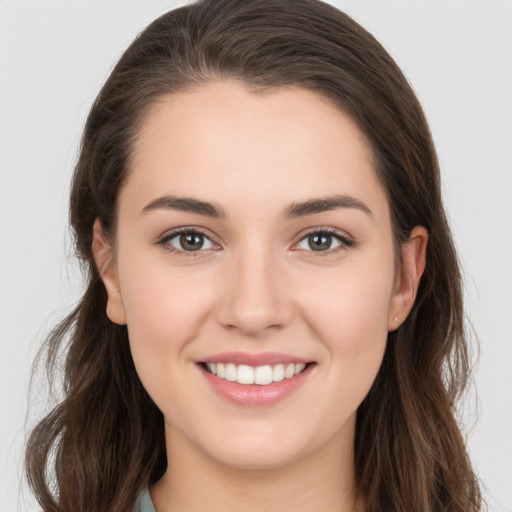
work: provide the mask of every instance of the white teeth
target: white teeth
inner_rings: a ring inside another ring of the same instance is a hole
[[[264,366],[256,367],[255,372],[255,376],[254,380],[255,384],[262,385],[270,384],[273,381],[272,376],[272,368],[269,364]]]
[[[289,365],[278,364],[273,366],[267,365],[257,367],[253,367],[246,365],[236,365],[232,363],[206,363],[206,367],[209,372],[218,377],[226,380],[243,384],[250,384],[265,385],[291,378],[299,374],[306,368],[306,364],[287,364]]]
[[[286,379],[287,378],[290,378],[294,376],[295,374],[295,368],[294,364],[290,364],[286,367],[284,375]]]
[[[216,363],[206,363],[206,366],[209,371],[214,375],[217,375],[217,367]]]
[[[234,364],[230,363],[228,363],[225,368],[225,379],[233,382],[237,380],[237,368]]]
[[[304,364],[297,364],[295,365],[294,374],[297,375],[302,372],[305,368],[306,365]]]
[[[255,368],[245,365],[239,365],[237,373],[237,381],[242,384],[254,384],[255,380]]]
[[[275,383],[276,382],[282,381],[285,377],[284,366],[281,364],[279,364],[274,366],[272,375],[272,379]]]

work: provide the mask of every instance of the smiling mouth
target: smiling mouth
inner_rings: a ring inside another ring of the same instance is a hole
[[[309,363],[264,365],[255,367],[243,364],[225,363],[209,363],[203,362],[199,364],[204,370],[220,379],[247,385],[257,385],[264,386],[290,379],[300,374],[307,368],[316,363]]]

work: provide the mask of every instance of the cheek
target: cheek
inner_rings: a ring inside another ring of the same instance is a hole
[[[189,412],[181,397],[189,396],[196,382],[190,373],[193,369],[190,364],[190,347],[198,336],[211,302],[211,288],[205,287],[205,278],[197,272],[178,271],[162,265],[161,261],[142,265],[142,260],[134,257],[132,261],[126,261],[122,269],[125,286],[122,290],[127,319],[130,348],[136,369],[143,386],[166,417],[181,419],[189,417]]]
[[[134,249],[124,252],[118,262],[119,276],[132,354],[138,370],[142,373],[147,373],[158,367],[175,366],[181,362],[183,351],[189,341],[196,337],[206,308],[205,304],[210,300],[208,289],[200,272],[194,272],[186,268],[178,271],[167,264],[165,259],[159,251],[138,251],[133,243]]]
[[[381,364],[387,341],[388,327],[388,319],[394,283],[394,264],[392,256],[384,261],[379,257],[346,266],[321,278],[311,279],[307,284],[307,293],[302,294],[302,306],[303,316],[321,344],[325,359],[330,362],[330,376],[333,386],[343,386],[343,399],[354,400],[354,406],[362,400],[371,386]]]
[[[303,310],[311,322],[315,324],[316,328],[329,333],[328,339],[338,338],[340,344],[347,343],[355,337],[359,341],[358,345],[371,341],[371,338],[356,334],[375,331],[387,332],[388,318],[391,302],[394,283],[394,268],[392,258],[388,258],[385,262],[378,258],[369,258],[362,261],[349,264],[323,274],[317,273],[306,283],[302,294]]]

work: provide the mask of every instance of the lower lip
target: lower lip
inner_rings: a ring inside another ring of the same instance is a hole
[[[315,365],[311,364],[299,374],[291,378],[265,385],[246,385],[220,378],[212,374],[199,365],[201,371],[212,387],[218,394],[229,401],[238,405],[251,406],[264,406],[274,404],[284,399],[290,395],[305,383]]]

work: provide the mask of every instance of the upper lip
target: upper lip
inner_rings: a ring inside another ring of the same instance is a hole
[[[254,354],[243,352],[226,352],[206,357],[206,358],[197,362],[204,363],[225,363],[242,364],[255,367],[266,365],[287,364],[306,364],[313,361],[287,354],[272,352],[267,352]]]

